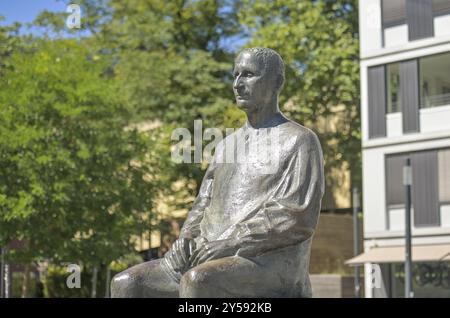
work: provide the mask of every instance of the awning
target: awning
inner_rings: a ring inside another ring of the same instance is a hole
[[[405,262],[405,246],[391,246],[389,247],[375,247],[353,258],[346,261],[345,264],[352,266],[359,265],[366,263],[401,263]],[[412,262],[427,262],[450,261],[450,244],[441,244],[437,245],[412,245]]]

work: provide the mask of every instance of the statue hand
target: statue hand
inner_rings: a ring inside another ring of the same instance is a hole
[[[170,264],[175,271],[182,273],[186,271],[189,264],[189,258],[191,253],[193,240],[185,238],[178,238],[173,244],[170,250],[164,256]]]
[[[219,240],[215,241],[207,242],[197,248],[192,254],[189,259],[189,262],[192,268],[193,267],[205,262],[212,260],[234,255],[238,248],[235,241],[231,240]]]

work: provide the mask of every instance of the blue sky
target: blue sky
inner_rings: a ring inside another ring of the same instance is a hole
[[[25,23],[32,22],[37,15],[43,10],[56,11],[65,11],[67,1],[47,0],[0,0],[0,15],[4,16],[5,20],[0,23],[3,24],[10,24],[17,21],[18,22]]]
[[[4,16],[4,20],[0,22],[0,25],[11,24],[14,22],[19,22],[23,24],[31,22],[36,18],[38,14],[44,10],[63,12],[65,12],[67,4],[76,3],[76,1],[66,0],[0,0],[0,16]],[[226,39],[222,39],[222,46],[226,49],[232,50],[241,46],[248,40],[240,35]],[[22,26],[21,32],[27,33],[40,34],[39,30],[35,29],[29,29],[25,26]]]

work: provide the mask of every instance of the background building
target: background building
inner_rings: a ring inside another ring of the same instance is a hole
[[[363,164],[364,242],[365,252],[348,263],[365,264],[365,297],[404,297],[404,263],[405,194],[401,173],[407,157],[411,158],[412,172],[412,253],[414,275],[413,284],[416,297],[450,297],[449,283],[450,239],[450,0],[361,0],[359,10],[360,35],[361,97]],[[380,264],[383,280],[381,289],[371,289],[372,273],[372,263]]]

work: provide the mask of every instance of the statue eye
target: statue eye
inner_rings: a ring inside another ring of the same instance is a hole
[[[237,72],[233,73],[234,78],[237,78],[240,74],[241,76],[242,77],[253,77],[254,75],[254,73],[248,71],[244,71],[241,73]]]

